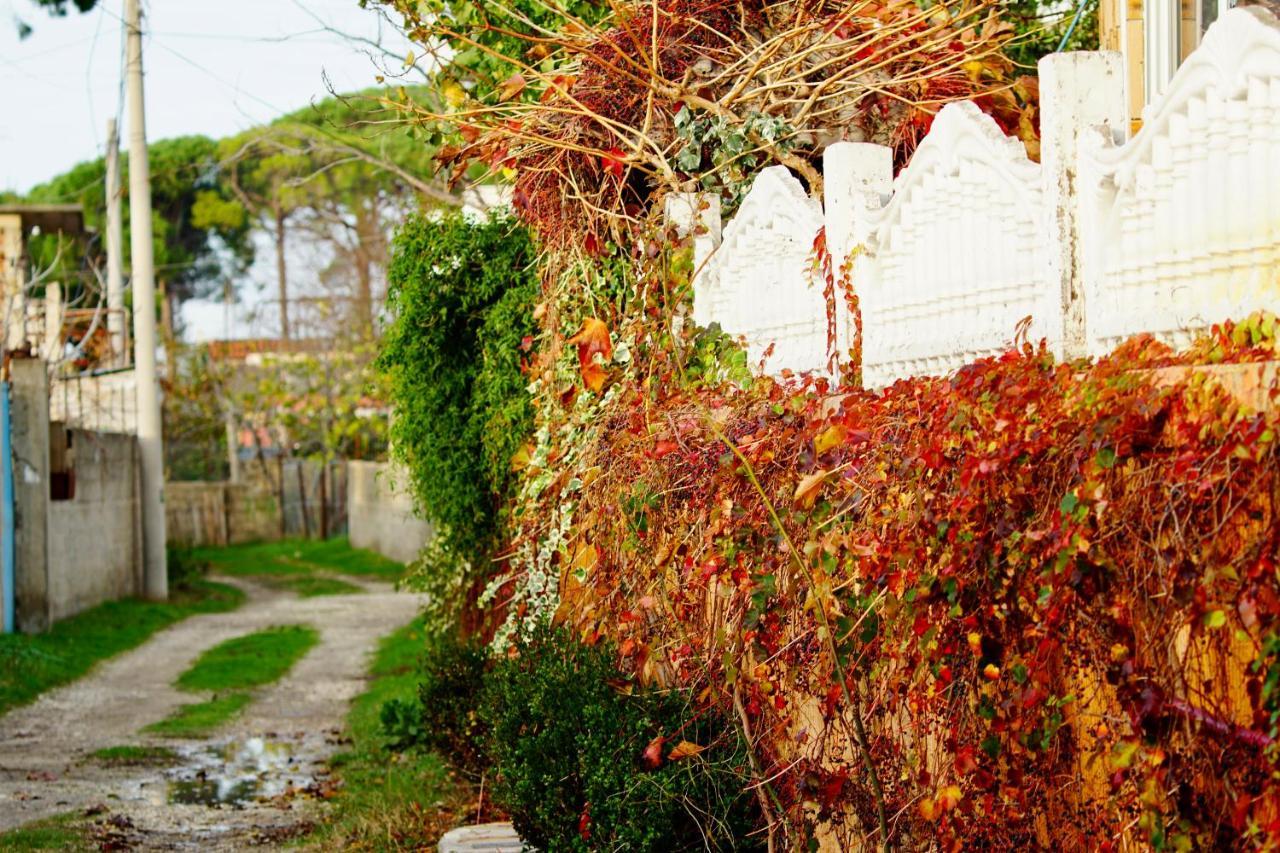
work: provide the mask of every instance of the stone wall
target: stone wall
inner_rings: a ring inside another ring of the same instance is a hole
[[[352,546],[372,550],[392,559],[407,563],[415,559],[434,534],[432,526],[415,514],[412,500],[405,488],[405,475],[386,463],[347,462],[348,491],[347,495],[348,533]]]

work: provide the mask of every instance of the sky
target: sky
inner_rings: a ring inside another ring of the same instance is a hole
[[[357,0],[143,0],[146,121],[149,141],[186,134],[225,137],[327,97],[329,84],[339,92],[375,86],[377,75],[401,70],[372,48],[325,29],[381,43],[402,54],[408,45],[377,13],[359,7]],[[0,0],[0,190],[23,192],[79,163],[104,153],[107,120],[118,116],[122,138],[127,132],[121,94],[123,0],[101,0],[97,9],[83,15],[71,8],[66,18],[52,18],[29,0]],[[269,275],[257,267],[240,289],[241,305],[229,322],[223,305],[187,304],[183,316],[191,339],[273,332],[254,316]],[[19,39],[16,20],[20,18],[34,29],[26,39]]]

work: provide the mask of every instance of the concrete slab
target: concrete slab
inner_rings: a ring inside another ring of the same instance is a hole
[[[483,851],[502,853],[519,853],[533,848],[526,848],[510,823],[491,823],[458,828],[446,833],[441,839],[438,847],[439,853],[476,853]]]

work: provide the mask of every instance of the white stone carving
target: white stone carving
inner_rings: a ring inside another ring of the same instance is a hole
[[[1228,318],[1239,319],[1260,308],[1280,309],[1280,22],[1260,7],[1229,10],[1210,28],[1201,45],[1174,75],[1163,96],[1147,107],[1142,130],[1126,145],[1116,146],[1104,135],[1083,144],[1080,188],[1084,234],[1086,328],[1090,354],[1102,355],[1133,334],[1148,331],[1175,345],[1184,345],[1196,332]]]
[[[798,180],[784,166],[774,166],[761,171],[732,221],[724,229],[723,242],[694,281],[694,320],[705,326],[716,323],[727,333],[745,338],[751,363],[764,362],[766,372],[775,374],[783,370],[824,372],[827,359],[827,313],[821,286],[807,274],[815,238],[823,226],[822,206],[808,197]]]
[[[860,295],[863,315],[863,376],[867,386],[880,386],[906,376],[946,373],[973,359],[1002,351],[1012,339],[1021,319],[1032,316],[1031,338],[1045,338],[1057,350],[1062,339],[1061,308],[1057,292],[1046,286],[1045,217],[1042,199],[1040,166],[1028,159],[1020,141],[1005,136],[992,119],[968,101],[944,106],[910,163],[894,181],[894,196],[874,223],[870,246],[874,272],[854,285]]]

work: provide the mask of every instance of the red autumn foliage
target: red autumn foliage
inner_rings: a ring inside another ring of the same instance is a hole
[[[589,545],[598,556],[584,582],[564,574],[560,618],[589,637],[607,636],[629,650],[625,663],[651,682],[688,688],[706,704],[741,713],[794,841],[824,822],[849,847],[875,834],[876,806],[864,761],[838,720],[862,715],[895,845],[935,842],[949,849],[1011,844],[1084,850],[1107,838],[1234,848],[1244,835],[1280,841],[1280,803],[1275,720],[1280,718],[1280,550],[1278,410],[1251,411],[1204,371],[1162,372],[1159,368],[1275,359],[1274,318],[1222,326],[1185,355],[1140,338],[1094,364],[1060,364],[1031,344],[966,367],[949,378],[902,381],[881,393],[759,382],[751,391],[691,390],[671,375],[623,393],[586,465],[573,549]]]

